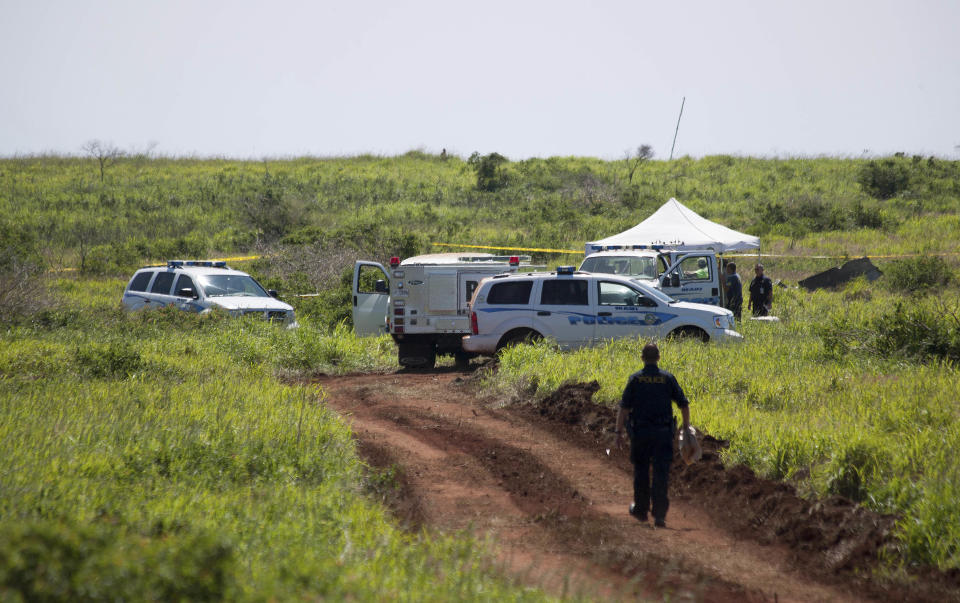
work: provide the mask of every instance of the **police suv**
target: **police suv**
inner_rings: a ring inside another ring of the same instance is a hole
[[[221,308],[234,315],[257,315],[263,318],[280,322],[290,327],[296,326],[294,311],[292,306],[276,298],[277,292],[273,290],[266,291],[255,279],[242,271],[231,269],[222,261],[195,261],[171,260],[164,266],[153,266],[142,268],[134,274],[123,293],[122,304],[132,310],[155,308],[172,305],[186,311],[207,312],[214,308]]]
[[[463,338],[462,348],[470,353],[491,354],[511,344],[547,337],[554,340],[563,348],[568,349],[596,345],[608,340],[629,337],[690,336],[706,341],[741,340],[742,336],[736,331],[732,312],[717,306],[677,301],[660,291],[634,279],[617,275],[576,272],[571,265],[550,273],[505,274],[486,278],[476,290],[471,305],[471,322],[472,334]]]

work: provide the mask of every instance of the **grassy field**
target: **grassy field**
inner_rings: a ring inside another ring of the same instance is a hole
[[[325,410],[322,390],[287,385],[284,379],[322,372],[391,370],[396,355],[389,339],[358,340],[350,334],[349,274],[354,258],[382,259],[440,250],[432,242],[569,250],[637,224],[672,196],[708,218],[762,237],[768,275],[790,283],[848,258],[869,254],[886,274],[875,283],[856,282],[838,292],[777,291],[778,324],[743,323],[746,342],[737,349],[665,342],[663,365],[677,374],[694,403],[695,423],[732,442],[727,461],[746,463],[767,476],[793,481],[810,497],[839,492],[875,509],[900,514],[901,556],[891,562],[960,568],[960,472],[949,447],[958,440],[958,254],[960,250],[960,162],[921,157],[760,159],[727,156],[644,162],[631,177],[628,162],[578,158],[533,159],[499,164],[489,180],[478,181],[477,161],[412,152],[400,157],[307,158],[260,161],[126,157],[107,167],[102,178],[92,159],[50,156],[0,159],[0,458],[0,584],[80,599],[121,591],[131,598],[264,598],[325,597],[372,599],[416,592],[417,598],[541,598],[497,579],[482,546],[465,539],[410,536],[391,525],[376,501],[390,477],[364,474],[342,421]],[[165,258],[262,254],[244,267],[282,294],[320,292],[320,296],[291,299],[305,328],[282,332],[263,324],[165,314],[126,315],[119,307],[120,291],[133,268]],[[637,361],[637,341],[563,355],[545,346],[523,347],[507,355],[494,385],[508,390],[535,382],[542,393],[568,379],[600,381],[599,400],[612,405]],[[535,263],[576,264],[580,256],[534,253]],[[110,591],[84,593],[91,575]],[[70,279],[43,277],[62,269],[78,270]]]
[[[122,280],[61,280],[54,286],[62,305],[36,316],[32,325],[5,329],[0,338],[0,600],[52,600],[283,600],[307,598],[374,600],[543,600],[543,596],[500,579],[484,545],[466,537],[407,534],[395,526],[377,502],[391,487],[391,474],[364,473],[347,426],[326,408],[323,388],[283,384],[277,377],[305,377],[318,372],[395,370],[392,343],[387,339],[360,341],[345,331],[321,332],[307,324],[296,330],[281,330],[260,321],[236,321],[225,316],[200,317],[176,311],[127,315],[116,304]]]

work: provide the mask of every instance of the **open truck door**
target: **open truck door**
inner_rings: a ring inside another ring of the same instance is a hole
[[[356,261],[354,269],[352,287],[352,314],[355,333],[360,336],[387,334],[387,316],[389,296],[389,279],[387,271],[384,266],[376,262],[364,261]]]
[[[721,292],[719,267],[714,253],[691,252],[686,254],[679,255],[676,259],[659,277],[661,290],[672,298],[681,301],[717,305],[721,305]],[[661,259],[665,259],[669,256],[662,255]]]

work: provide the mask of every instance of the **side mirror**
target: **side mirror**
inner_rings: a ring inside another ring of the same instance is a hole
[[[178,290],[176,296],[196,299],[200,296],[196,293],[192,288],[186,287]]]
[[[275,298],[279,298],[279,295],[277,290],[273,289],[269,289],[267,292],[271,297]]]
[[[376,293],[380,293],[384,294],[389,293],[387,285],[385,281],[381,279],[378,279],[375,284],[375,288],[374,289]]]

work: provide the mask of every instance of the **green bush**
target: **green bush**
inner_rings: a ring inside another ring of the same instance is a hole
[[[0,524],[0,599],[31,601],[104,601],[163,600],[219,601],[230,597],[236,567],[231,546],[208,536],[193,534],[164,535],[162,539],[129,534],[104,522],[84,527],[55,521],[36,521],[24,524]]]
[[[952,307],[940,301],[898,303],[893,311],[858,321],[845,317],[834,317],[831,322],[816,329],[827,351],[839,355],[854,351],[870,354],[886,359],[897,356],[921,359],[937,358],[954,361],[960,360],[960,304],[954,302]]]
[[[896,292],[916,292],[931,289],[940,289],[947,286],[955,279],[950,267],[943,258],[936,256],[918,256],[916,257],[899,259],[891,262],[884,269],[885,279],[890,289]]]
[[[863,165],[858,172],[857,181],[866,193],[877,199],[888,199],[894,197],[908,189],[911,182],[911,176],[910,169],[905,162],[895,159],[889,158],[882,160],[872,160]]]
[[[482,191],[492,192],[504,187],[507,183],[507,178],[506,173],[501,166],[509,161],[507,158],[495,152],[485,156],[481,156],[475,152],[470,157],[468,162],[473,168],[476,174],[476,189]]]
[[[96,378],[126,378],[145,368],[146,364],[139,352],[128,343],[121,340],[115,340],[105,344],[91,343],[75,348],[75,361],[83,373]]]

